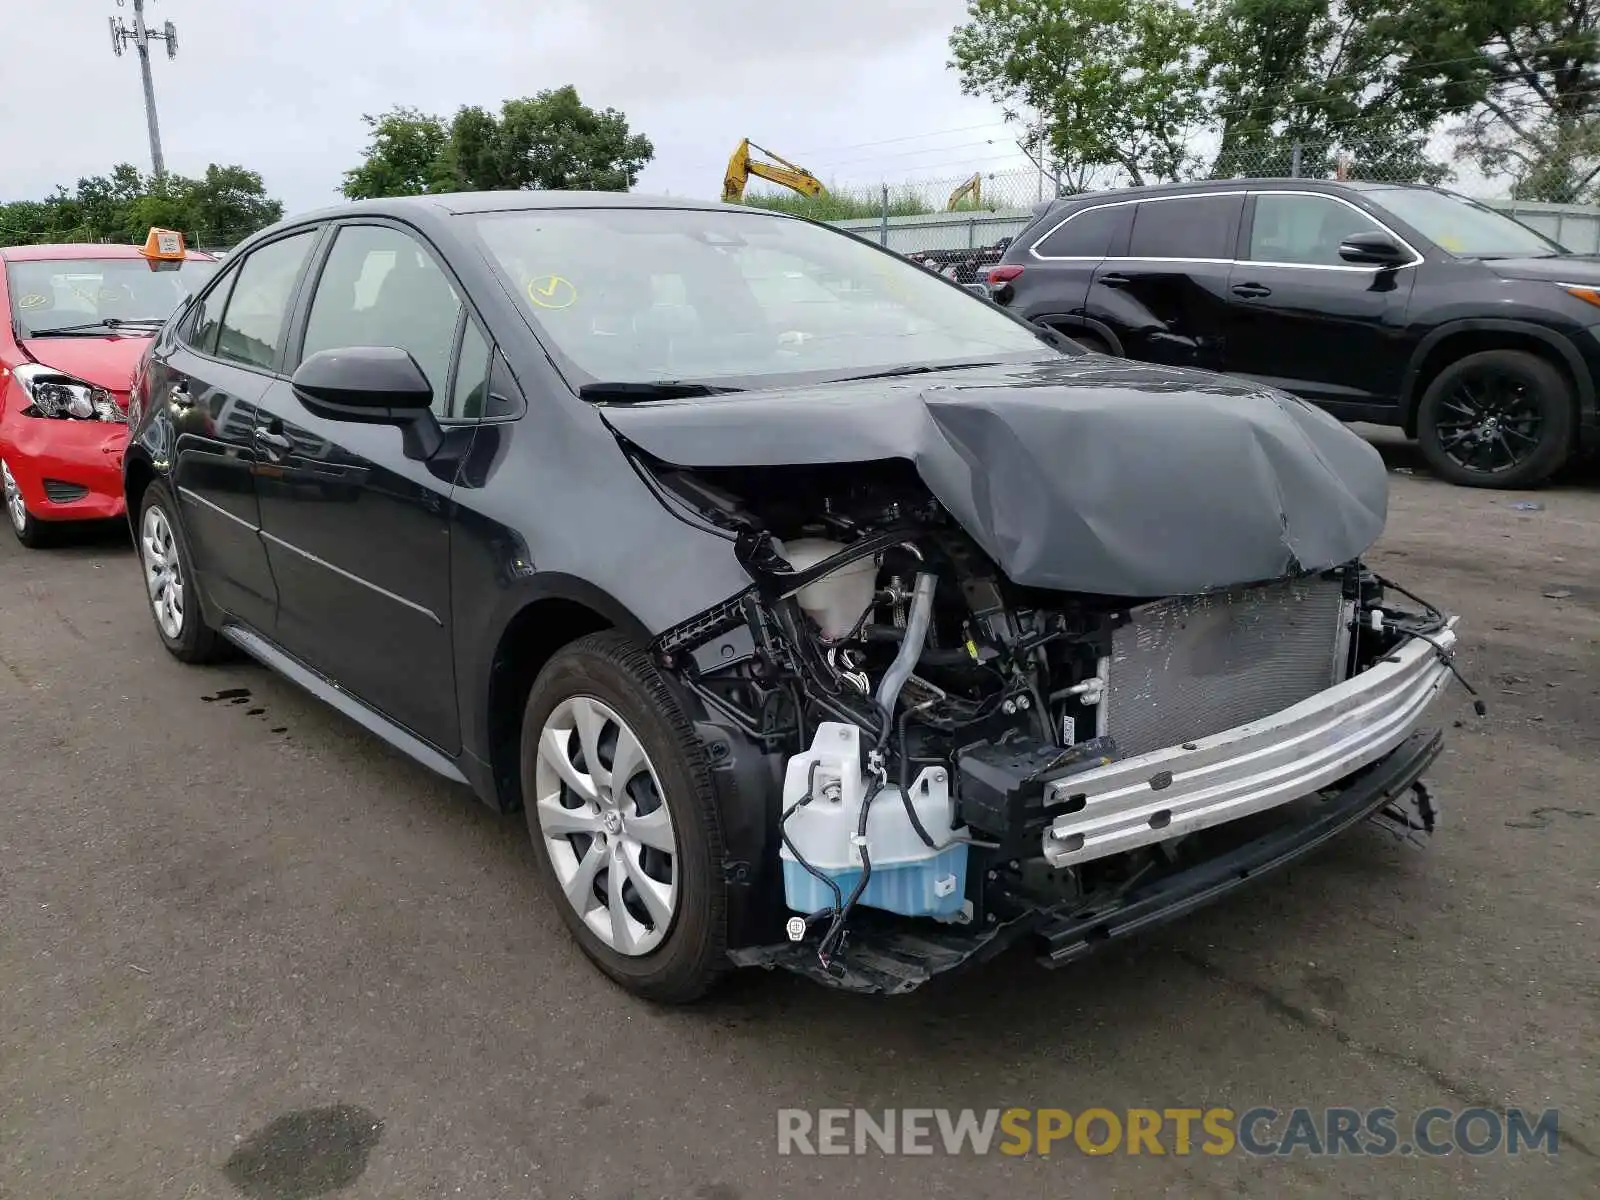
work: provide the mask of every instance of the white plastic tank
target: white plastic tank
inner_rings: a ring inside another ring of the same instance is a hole
[[[877,567],[873,556],[869,555],[844,565],[802,589],[795,596],[800,607],[816,624],[826,638],[836,640],[849,634],[872,603],[876,589]],[[846,548],[845,544],[821,538],[805,538],[781,545],[781,552],[796,572],[802,572]]]
[[[899,787],[891,782],[878,791],[870,808],[865,841],[873,870],[858,904],[912,916],[952,918],[964,910],[968,845],[963,841],[947,845],[955,830],[955,811],[947,771],[937,766],[924,768],[911,784],[911,805],[938,850],[923,841],[908,817]],[[862,859],[855,842],[868,779],[863,775],[859,727],[826,721],[819,726],[810,748],[787,761],[782,810],[787,811],[813,787],[812,800],[792,814],[784,828],[799,855],[837,885],[846,898],[861,874]],[[809,914],[833,907],[832,890],[806,870],[787,845],[780,848],[787,904],[793,911]]]

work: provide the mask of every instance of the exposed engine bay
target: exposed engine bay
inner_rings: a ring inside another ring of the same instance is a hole
[[[931,973],[975,954],[991,935],[1024,918],[1091,912],[1213,852],[1186,849],[1217,825],[1279,805],[1266,784],[1221,804],[1172,784],[1173,770],[1147,770],[1131,789],[1105,773],[1165,753],[1225,754],[1227,737],[1274,738],[1301,762],[1331,735],[1270,726],[1322,694],[1394,657],[1401,647],[1420,642],[1430,674],[1405,693],[1418,713],[1450,671],[1451,620],[1427,603],[1403,594],[1357,562],[1185,597],[1103,596],[1021,587],[1010,581],[901,460],[799,467],[681,469],[636,456],[640,476],[678,516],[728,539],[752,583],[745,592],[658,637],[657,660],[699,703],[782,762],[782,806],[775,822],[789,943],[745,953],[744,962],[784,966],[867,990],[904,990],[895,980],[918,974],[862,933],[887,920],[925,932],[913,957]],[[1411,807],[1390,796],[1380,810],[1400,833],[1432,831],[1432,811],[1421,786]],[[1356,729],[1357,716],[1337,716],[1338,730]]]

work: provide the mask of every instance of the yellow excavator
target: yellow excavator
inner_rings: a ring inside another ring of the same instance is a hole
[[[955,211],[962,201],[970,197],[974,209],[982,208],[981,185],[981,174],[975,173],[950,194],[947,205],[947,211]]]
[[[753,175],[788,188],[803,195],[813,197],[825,194],[825,189],[821,182],[808,171],[757,145],[746,138],[739,143],[729,160],[723,184],[722,199],[725,203],[742,203],[748,179]],[[751,151],[756,151],[774,161],[768,163],[751,157]]]

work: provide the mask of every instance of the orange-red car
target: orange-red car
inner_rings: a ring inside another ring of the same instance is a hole
[[[41,545],[55,523],[120,517],[124,510],[121,464],[127,437],[127,400],[136,365],[149,342],[171,314],[197,291],[217,266],[214,256],[187,250],[177,233],[153,230],[146,245],[70,244],[0,247],[0,471],[6,515],[23,545]]]

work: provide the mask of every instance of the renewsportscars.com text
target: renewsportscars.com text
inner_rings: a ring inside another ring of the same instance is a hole
[[[784,1155],[974,1155],[1047,1156],[1053,1153],[1149,1155],[1360,1156],[1421,1155],[1558,1154],[1559,1146],[1558,1111],[1432,1107],[1408,1117],[1389,1107],[1273,1108],[1261,1106],[1238,1111],[1221,1107],[1112,1110],[1098,1107],[1075,1111],[1055,1108],[963,1109],[780,1109],[777,1114],[778,1153]]]

